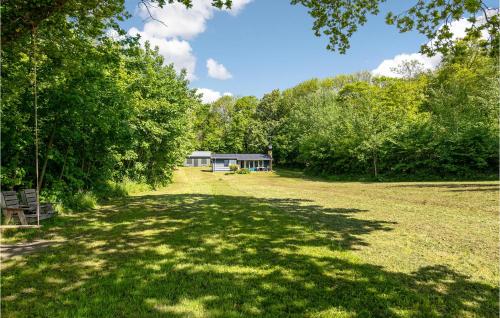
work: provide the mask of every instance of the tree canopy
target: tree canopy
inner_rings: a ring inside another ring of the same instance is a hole
[[[196,91],[190,88],[185,72],[177,73],[149,43],[141,47],[138,38],[126,36],[116,22],[127,17],[122,0],[96,1],[64,0],[22,1],[2,1],[2,77],[1,182],[3,188],[41,187],[43,195],[63,199],[85,191],[109,193],[115,185],[128,181],[157,186],[170,182],[174,170],[194,148],[222,152],[264,152],[271,143],[277,164],[302,168],[312,173],[332,175],[372,175],[376,177],[467,177],[498,174],[498,50],[491,49],[495,36],[487,40],[472,36],[451,43],[443,53],[443,64],[434,72],[424,72],[415,64],[401,65],[397,70],[404,77],[400,79],[376,78],[366,72],[338,76],[325,79],[311,79],[283,91],[273,90],[259,98],[252,96],[225,96],[211,104],[203,105]],[[299,1],[312,9],[320,31],[324,27],[346,29],[352,21],[363,25],[367,13],[378,12],[380,1]],[[464,14],[486,10],[482,2],[475,6],[474,1],[456,2],[456,12],[436,1],[436,11],[444,10],[456,20]],[[40,179],[36,185],[33,94],[35,79],[37,84]],[[333,45],[347,48],[348,35],[342,33],[326,33],[335,38]],[[176,0],[143,0],[142,5],[165,5]],[[487,17],[487,26],[496,31],[497,15]],[[124,37],[112,38],[105,32],[115,27]],[[212,1],[215,7],[230,7],[231,1]],[[418,10],[431,10],[426,5],[408,13],[423,19]],[[334,23],[328,20],[342,13],[348,15]],[[177,0],[188,7],[192,4],[190,0]],[[355,19],[346,10],[356,9]]]
[[[205,108],[206,123],[197,127],[199,147],[216,151],[239,152],[264,152],[268,145],[272,143],[276,164],[303,168],[313,173],[329,175],[347,175],[398,178],[429,178],[472,177],[482,175],[496,175],[498,164],[498,101],[499,97],[497,61],[479,41],[463,41],[456,43],[436,72],[409,72],[402,78],[373,77],[368,73],[345,75],[320,80],[316,79],[309,80],[285,91],[274,90],[262,97],[255,106],[248,107],[243,120],[234,106],[249,97],[226,97]],[[231,133],[235,126],[238,133]]]
[[[419,0],[409,6],[404,12],[387,12],[386,23],[395,26],[401,33],[416,30],[428,38],[429,42],[421,46],[422,52],[432,55],[437,52],[444,53],[451,47],[454,39],[450,27],[452,23],[464,18],[472,24],[466,31],[468,37],[478,38],[487,33],[487,45],[492,50],[498,50],[500,25],[498,8],[493,9],[488,6],[485,0],[444,1],[440,0],[426,1]],[[128,18],[130,15],[125,9],[123,0],[109,0],[105,1],[95,0],[8,0],[2,2],[2,46],[30,33],[41,24],[53,24],[69,15],[77,25],[92,25],[101,31],[105,27],[119,28],[116,22]],[[368,21],[369,17],[380,13],[382,4],[387,0],[291,0],[291,4],[305,6],[314,20],[313,31],[318,36],[325,35],[330,40],[327,49],[344,53],[349,49],[351,36]],[[154,6],[162,7],[170,3],[181,3],[189,8],[193,5],[193,0],[137,0],[138,5],[142,5],[148,10]],[[211,0],[212,5],[217,8],[231,8],[232,0]]]
[[[141,47],[136,38],[126,37],[117,41],[104,35],[105,23],[95,26],[54,14],[37,27],[35,51],[33,39],[22,35],[8,45],[2,47],[2,115],[1,146],[2,188],[35,187],[35,167],[34,112],[32,90],[35,64],[37,68],[38,106],[38,123],[40,170],[39,187],[48,195],[53,194],[60,198],[69,197],[61,194],[108,188],[109,184],[130,180],[155,186],[168,183],[174,169],[191,149],[192,125],[190,118],[200,104],[196,91],[190,88],[184,72],[177,74],[172,65],[167,65],[156,49],[149,46]]]
[[[488,33],[488,44],[491,49],[497,50],[498,46],[499,24],[499,17],[498,8],[493,10],[482,0],[452,1],[443,1],[439,0],[429,1],[418,0],[404,12],[388,12],[386,16],[386,23],[394,26],[402,33],[416,30],[427,37],[430,42],[422,46],[422,53],[433,54],[437,52],[446,53],[453,43],[453,34],[450,29],[452,23],[464,18],[472,24],[466,32],[468,36],[478,38],[484,30]],[[314,19],[313,30],[317,36],[324,35],[329,38],[328,50],[337,50],[341,53],[345,53],[350,46],[350,37],[363,25],[368,21],[370,15],[376,15],[380,13],[381,6],[387,0],[340,0],[336,1],[322,0],[292,0],[291,4],[301,4],[309,9],[309,13]]]

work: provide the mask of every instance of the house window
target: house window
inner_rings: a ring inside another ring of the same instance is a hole
[[[201,159],[201,163],[202,165],[206,165],[207,163],[207,159]]]
[[[224,160],[224,167],[228,167],[229,165],[229,160]]]
[[[187,164],[190,165],[192,165],[193,161],[191,158],[188,158],[187,160]]]

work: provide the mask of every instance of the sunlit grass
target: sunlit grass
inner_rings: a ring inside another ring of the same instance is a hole
[[[29,254],[21,255],[2,262],[2,317],[493,317],[498,316],[498,184],[493,182],[441,183],[345,183],[310,180],[297,173],[284,176],[268,173],[241,175],[215,174],[194,169],[182,169],[176,173],[174,184],[159,191],[140,194],[103,204],[99,209],[65,214],[47,222],[40,231],[7,231],[1,242],[10,243],[39,239],[58,242]]]

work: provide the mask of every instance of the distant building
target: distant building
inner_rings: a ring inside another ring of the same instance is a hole
[[[224,171],[230,171],[230,165],[236,165],[240,168],[246,168],[252,171],[271,171],[273,159],[272,154],[272,146],[269,146],[268,153],[266,154],[216,154],[209,151],[195,151],[188,156],[185,161],[184,166],[191,167],[203,167],[211,165],[213,172]]]
[[[234,164],[239,166],[239,168],[247,168],[251,171],[268,171],[272,170],[272,157],[267,154],[213,154],[211,159],[212,167],[212,172],[225,171],[230,171],[230,165]]]
[[[184,166],[191,167],[200,167],[209,166],[211,161],[211,157],[212,153],[209,151],[195,151],[189,155],[186,159],[184,165]]]

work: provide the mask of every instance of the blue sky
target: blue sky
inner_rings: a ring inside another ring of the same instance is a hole
[[[426,59],[417,55],[420,45],[427,40],[416,32],[401,34],[393,27],[384,24],[385,13],[390,10],[401,13],[409,5],[404,1],[390,1],[391,5],[384,5],[381,13],[377,16],[372,16],[367,24],[359,29],[351,39],[351,48],[343,55],[326,50],[328,39],[324,37],[316,37],[311,30],[313,21],[303,6],[291,6],[288,0],[234,0],[235,6],[233,12],[214,10],[209,5],[210,0],[195,0],[197,4],[192,10],[186,10],[180,6],[172,6],[162,9],[152,9],[153,15],[164,22],[167,26],[146,19],[146,11],[137,7],[138,0],[127,0],[127,9],[135,16],[121,25],[131,34],[140,34],[143,40],[147,40],[160,47],[160,53],[178,68],[188,68],[192,87],[202,89],[208,100],[212,100],[226,92],[237,96],[252,95],[260,97],[265,93],[277,88],[284,89],[295,85],[305,80],[316,77],[320,78],[365,70],[369,71],[385,69],[385,73],[397,61],[396,57],[404,53],[421,60],[431,68],[439,61]]]

